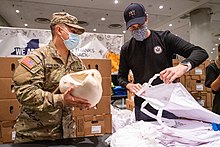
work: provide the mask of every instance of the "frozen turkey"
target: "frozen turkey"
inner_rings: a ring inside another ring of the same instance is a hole
[[[91,105],[91,107],[94,107],[100,100],[102,96],[102,79],[101,75],[99,71],[95,69],[88,69],[90,70],[85,70],[68,74],[62,77],[59,83],[59,88],[62,94],[63,93],[72,85],[75,87],[71,94],[74,96],[82,98],[89,100],[88,101]]]

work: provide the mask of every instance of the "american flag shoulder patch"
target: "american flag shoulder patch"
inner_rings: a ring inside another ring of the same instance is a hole
[[[24,58],[24,59],[20,62],[28,68],[31,69],[35,66],[35,61],[29,57],[28,56]]]

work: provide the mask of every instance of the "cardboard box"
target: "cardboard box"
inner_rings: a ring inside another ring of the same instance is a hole
[[[20,104],[17,99],[0,99],[0,121],[3,121],[16,120],[16,119],[20,112]]]
[[[206,88],[207,92],[212,92],[212,89],[207,87]]]
[[[15,93],[12,92],[14,85],[13,80],[12,82],[12,78],[0,78],[0,90],[1,94],[0,95],[0,99],[12,98],[16,98]]]
[[[102,89],[103,91],[102,96],[111,96],[112,94],[111,81],[111,77],[102,77]]]
[[[206,67],[205,69],[205,64],[203,61],[203,63],[193,69],[189,71],[189,75],[205,75],[205,74],[206,70],[205,72]]]
[[[100,74],[101,72],[102,77],[111,77],[111,60],[109,59],[82,59],[82,60],[86,66],[87,69],[95,69],[99,70]]]
[[[192,75],[190,76],[192,80],[201,80],[200,75]]]
[[[102,76],[105,77],[110,77],[111,75],[111,60],[109,59],[82,59],[82,60],[86,66],[87,69],[95,69],[99,70]],[[18,60],[22,58],[16,57],[0,57],[0,68],[1,66],[0,74],[0,78],[10,78],[12,77],[15,70],[19,64]]]
[[[127,91],[127,98],[133,100],[135,95],[136,94],[132,93],[128,90]]]
[[[126,109],[133,111],[134,107],[134,100],[130,99],[126,99]]]
[[[179,78],[180,79],[180,83],[185,86],[186,84],[186,76],[184,75]]]
[[[212,111],[212,107],[207,107],[206,109],[210,111]]]
[[[192,91],[204,91],[205,93],[206,89],[207,88],[203,85],[205,84],[200,83],[196,83],[196,84],[191,86]]]
[[[213,105],[213,98],[214,98],[212,93],[210,92],[191,92],[192,96],[203,106],[206,108],[212,107]]]
[[[179,64],[180,60],[178,59],[172,59],[173,66],[177,66]]]
[[[212,92],[207,92],[207,100],[206,98],[207,101],[206,106],[207,108],[211,107],[212,108],[213,107],[213,103],[214,95]]]
[[[96,106],[96,107],[91,108],[87,110],[86,109],[82,110],[78,108],[74,108],[73,112],[73,116],[91,115],[95,115],[110,114],[110,110],[111,96],[102,96],[101,100],[100,101]]]
[[[0,74],[0,78],[10,78],[12,77],[14,72],[18,65],[19,64],[18,61],[20,58],[16,57],[0,57],[0,68],[1,66]]]
[[[14,126],[15,122],[16,121],[3,121],[1,122],[0,123],[0,141],[3,143],[13,143],[15,138],[15,134],[13,126]]]
[[[106,134],[112,133],[112,116],[111,114],[108,114],[104,115],[91,115],[79,116],[75,117],[76,125],[76,131],[74,132],[76,137],[91,136],[98,136]]]
[[[200,91],[205,92],[210,91],[205,85],[205,79],[204,75],[187,75],[183,76],[185,77],[185,84],[183,84],[189,92],[193,92]]]
[[[200,79],[201,81],[205,81],[206,75],[207,74],[202,74],[204,75],[200,75]]]

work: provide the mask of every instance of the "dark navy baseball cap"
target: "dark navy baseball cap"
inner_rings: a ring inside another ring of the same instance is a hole
[[[127,7],[124,12],[124,17],[126,24],[126,29],[127,29],[131,26],[135,24],[144,24],[146,16],[147,16],[147,14],[143,5],[138,3],[132,3],[128,6]]]

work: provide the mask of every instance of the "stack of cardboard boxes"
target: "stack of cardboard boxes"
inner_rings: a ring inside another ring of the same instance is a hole
[[[102,97],[99,103],[94,107],[87,110],[80,110],[79,108],[75,108],[73,112],[74,119],[76,122],[76,127],[75,136],[79,137],[84,136],[94,136],[112,133],[112,118],[110,109],[111,95],[111,60],[105,59],[82,59],[85,64],[87,69],[98,69],[102,76],[102,88],[103,90]]]
[[[76,122],[76,130],[73,132],[76,137],[90,136],[101,135],[109,133],[112,133],[112,119],[110,110],[111,92],[111,61],[107,59],[82,59],[88,69],[95,69],[99,70],[102,76],[102,84],[103,92],[102,97],[99,103],[94,107],[90,109],[86,110],[81,110],[77,108],[74,109],[73,114],[74,121]],[[0,68],[1,66],[0,75],[0,144],[5,143],[12,143],[14,139],[15,135],[13,128],[16,119],[19,114],[20,105],[15,95],[12,91],[14,86],[12,80],[13,73],[18,65],[19,58],[8,58],[0,57]]]
[[[0,75],[0,142],[3,143],[9,143],[13,142],[14,135],[15,135],[13,131],[13,126],[17,117],[19,113],[20,105],[16,98],[14,93],[12,93],[12,90],[14,85],[12,81],[12,77],[16,67],[18,66],[18,58],[0,58],[0,68],[1,66]]]
[[[178,79],[185,87],[197,101],[199,103],[204,107],[210,110],[211,110],[212,106],[213,98],[214,97],[212,93],[210,88],[205,87],[206,66],[211,62],[207,60],[195,68],[191,70],[184,75],[180,78]],[[134,95],[128,91],[128,98],[126,101],[126,108],[130,110],[132,110],[134,106],[133,97]],[[178,59],[173,59],[173,66],[175,66],[179,64],[180,60]],[[129,74],[128,79],[133,82],[133,78],[132,74]]]
[[[206,87],[205,85],[206,69],[206,65],[207,67],[210,63],[210,61],[208,59],[201,64],[195,68],[186,73],[185,75],[180,78],[180,81],[186,88],[197,101],[199,104],[208,109],[211,110],[212,106],[212,104],[214,96],[212,93],[211,89]],[[175,63],[174,65],[179,63],[179,61],[177,60],[173,62]]]

